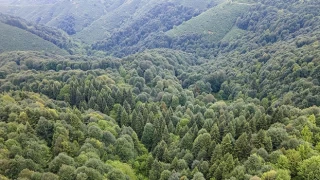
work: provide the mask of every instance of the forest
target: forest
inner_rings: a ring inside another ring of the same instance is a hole
[[[315,180],[320,178],[320,6],[320,0],[307,1],[293,0],[215,0],[201,8],[191,8],[186,0],[179,4],[174,1],[161,3],[150,7],[141,18],[132,19],[130,23],[113,29],[108,37],[90,44],[77,38],[77,19],[68,15],[55,28],[11,15],[0,14],[0,23],[28,32],[24,36],[32,34],[64,52],[60,53],[34,49],[0,50],[0,179],[38,180],[239,180]],[[219,12],[229,21],[210,22],[210,28],[205,25],[214,13],[219,18]],[[38,3],[57,3],[54,1],[39,1]],[[188,29],[188,33],[182,30],[194,26],[198,28]],[[228,23],[220,26],[222,22]]]

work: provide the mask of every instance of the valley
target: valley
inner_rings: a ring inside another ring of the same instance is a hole
[[[300,180],[317,179],[320,175],[320,65],[320,1],[276,0],[200,0],[195,7],[192,0],[162,0],[158,1],[132,0],[91,1],[75,0],[22,0],[18,1],[0,0],[0,42],[0,179],[39,180],[45,179],[60,180],[98,180],[102,179],[117,180],[188,180]]]

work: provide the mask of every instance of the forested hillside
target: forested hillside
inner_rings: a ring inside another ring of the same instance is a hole
[[[33,34],[15,27],[0,22],[0,52],[10,51],[25,50],[43,51],[47,51],[53,53],[65,55],[68,54],[66,51],[64,51],[53,44],[49,42],[44,40],[37,36]]]
[[[114,30],[121,27],[130,25],[132,22],[139,21],[148,16],[148,11],[156,11],[153,9],[160,5],[164,6],[166,3],[174,4],[176,11],[183,7],[188,9],[192,9],[196,11],[203,11],[225,0],[198,0],[196,5],[190,0],[119,0],[111,0],[107,1],[93,0],[89,1],[85,0],[77,0],[73,1],[69,0],[34,0],[36,1],[24,0],[15,1],[5,0],[0,4],[0,12],[22,17],[27,19],[32,22],[60,28],[67,32],[69,35],[73,35],[78,38],[88,43],[92,43],[110,36]],[[162,13],[166,12],[162,10]]]
[[[6,43],[6,45],[1,44],[5,50],[34,50],[36,51],[40,49],[50,51],[58,51],[58,54],[62,52],[65,54],[83,54],[85,51],[81,49],[83,45],[82,45],[71,38],[65,33],[61,30],[54,28],[47,27],[42,25],[37,25],[18,17],[2,14],[0,12],[0,19],[2,34],[2,43]],[[29,46],[27,43],[31,43],[33,38],[36,43],[37,44]],[[40,43],[42,47],[36,47],[39,46]],[[8,39],[14,39],[14,41]]]
[[[174,1],[159,2],[152,4],[140,0],[133,15],[124,15],[130,19],[109,31],[93,23],[108,36],[101,35],[98,31],[81,31],[90,39],[99,36],[109,37],[92,44],[81,43],[76,39],[78,31],[72,38],[60,30],[29,22],[16,17],[3,15],[0,24],[37,36],[30,41],[43,40],[69,53],[65,54],[41,49],[8,49],[8,38],[0,42],[0,47],[7,47],[0,55],[0,179],[39,180],[45,179],[60,180],[98,180],[102,179],[119,180],[188,180],[311,180],[320,178],[320,10],[320,0],[260,0],[204,1],[198,8],[190,7],[193,1],[185,0],[178,3]],[[47,1],[13,1],[11,6],[19,4],[25,9],[25,4],[54,7],[63,1]],[[107,6],[118,15],[119,7],[135,8],[131,4],[139,1],[114,1]],[[26,46],[19,41],[12,44]],[[82,1],[69,1],[68,3],[82,3]],[[96,5],[87,1],[90,7]],[[110,16],[103,16],[111,21]],[[144,14],[136,15],[143,10]]]

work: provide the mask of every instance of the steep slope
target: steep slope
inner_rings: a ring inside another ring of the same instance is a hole
[[[168,3],[172,3],[178,6],[180,5],[191,8],[196,9],[199,11],[203,11],[208,7],[215,5],[220,2],[217,0],[202,0],[198,2],[199,6],[191,6],[185,1],[181,1],[173,0],[169,1],[161,0],[153,0],[149,1],[143,0],[135,0],[131,1],[126,1],[117,7],[110,7],[109,12],[102,16],[98,19],[92,22],[89,26],[84,28],[82,31],[74,36],[88,43],[92,43],[99,40],[103,39],[108,38],[114,34],[115,30],[120,28],[127,27],[131,27],[131,25],[137,22],[143,20],[147,15],[148,17],[148,12],[152,12],[157,6]]]
[[[186,35],[196,34],[200,35],[204,35],[211,40],[215,42],[219,41],[231,30],[235,23],[238,17],[245,13],[247,13],[249,9],[252,4],[244,3],[240,3],[237,1],[231,2],[226,0],[225,2],[208,10],[200,15],[189,20],[169,31],[166,34],[172,37],[176,37]]]
[[[66,51],[61,49],[52,43],[41,38],[29,32],[0,22],[0,52],[9,51],[41,51],[53,53],[58,54],[65,55],[69,54]]]
[[[33,34],[43,39],[52,43],[58,47],[65,50],[70,54],[82,54],[86,53],[84,49],[83,48],[83,44],[80,43],[76,41],[63,31],[59,29],[52,27],[44,26],[46,25],[35,24],[18,17],[2,14],[0,12],[0,22],[15,27]]]
[[[212,52],[210,52],[222,39],[234,39],[240,34],[244,33],[244,30],[240,30],[236,25],[236,20],[244,14],[249,12],[250,7],[253,7],[256,3],[247,0],[243,1],[232,1],[223,0],[219,1],[215,1],[215,6],[204,12],[196,11],[192,8],[186,8],[183,6],[178,6],[172,3],[166,3],[156,6],[144,15],[146,16],[126,26],[119,28],[110,35],[110,37],[99,41],[93,44],[93,49],[104,51],[113,56],[122,57],[133,53],[140,52],[146,49],[161,48],[169,48],[187,51],[206,57],[212,56],[216,55]],[[203,48],[207,52],[202,52]],[[192,48],[196,43],[196,47]]]
[[[262,99],[266,99],[273,102],[277,106],[280,104],[289,104],[301,107],[320,106],[319,89],[319,64],[320,16],[318,9],[320,5],[318,2],[312,1],[305,2],[297,1],[284,3],[268,1],[261,1],[260,4],[252,7],[249,13],[244,14],[237,20],[236,27],[233,28],[233,35],[228,34],[216,47],[213,51],[216,55],[211,61],[197,68],[196,73],[190,75],[202,73],[207,74],[203,81],[211,83],[211,90],[221,97],[226,100],[234,100],[240,97],[246,97]],[[187,87],[194,82],[184,76],[183,85]],[[191,47],[205,47],[202,41],[195,41]]]
[[[154,0],[150,1],[144,0],[115,0],[104,2],[99,0],[89,1],[83,0],[73,1],[67,0],[45,1],[35,1],[24,0],[20,1],[3,1],[0,5],[0,12],[2,12],[17,16],[22,17],[33,22],[40,23],[60,28],[64,30],[70,35],[75,34],[76,37],[86,42],[92,43],[93,42],[108,37],[113,30],[122,26],[126,26],[137,20],[141,19],[144,15],[157,5],[169,2],[203,11],[209,7],[219,3],[222,0],[202,0],[197,2],[198,5],[193,5],[190,1],[166,0]]]
[[[178,25],[187,20],[197,15],[201,12],[195,10],[192,8],[187,8],[183,6],[172,3],[164,3],[156,6],[148,12],[146,13],[144,17],[134,22],[127,26],[122,27],[117,29],[111,34],[109,38],[99,41],[93,45],[93,49],[97,49],[106,51],[107,53],[111,53],[115,56],[122,56],[141,51],[149,47],[142,47],[141,44],[151,38],[171,29],[176,25]]]

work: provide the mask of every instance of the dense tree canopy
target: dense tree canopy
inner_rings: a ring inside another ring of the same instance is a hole
[[[301,1],[291,0],[283,1],[257,0],[255,1],[239,1],[227,3],[250,3],[250,11],[237,19],[233,28],[245,34],[238,38],[214,42],[208,41],[208,36],[196,34],[179,37],[170,37],[163,33],[152,34],[156,31],[166,31],[188,19],[198,15],[199,11],[170,3],[155,6],[161,13],[149,12],[148,16],[134,24],[138,34],[126,27],[118,30],[107,40],[95,43],[93,49],[101,49],[121,58],[101,56],[100,52],[95,52],[89,49],[83,50],[93,56],[76,55],[62,56],[41,52],[5,52],[0,54],[0,179],[142,179],[192,179],[196,180],[211,179],[217,180],[282,179],[315,179],[319,177],[320,155],[320,86],[319,81],[320,61],[319,5],[318,1]],[[72,18],[68,17],[62,26],[72,34]],[[9,23],[19,23],[25,28],[30,27],[22,21],[9,18],[0,20]],[[141,42],[155,43],[152,48]],[[28,30],[37,33],[37,28]],[[164,8],[169,12],[161,12]],[[164,49],[152,49],[160,47]]]

